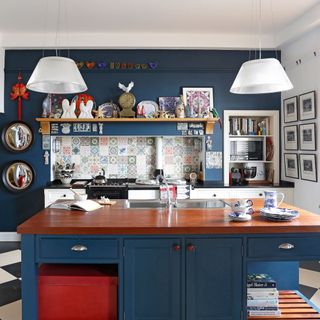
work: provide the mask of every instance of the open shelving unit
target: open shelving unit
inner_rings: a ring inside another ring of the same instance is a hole
[[[214,130],[214,125],[220,118],[79,118],[36,118],[36,121],[40,123],[40,130],[42,134],[50,134],[50,123],[83,123],[87,122],[102,123],[118,123],[116,122],[123,123],[127,122],[136,123],[150,123],[167,122],[180,123],[184,122],[191,123],[199,122],[200,123],[204,123],[205,127],[205,134],[212,134]]]
[[[279,307],[281,311],[281,316],[249,316],[247,320],[253,320],[266,319],[270,320],[285,319],[307,320],[316,319],[320,319],[320,313],[314,305],[300,293],[297,291],[279,291]]]
[[[276,110],[225,110],[223,120],[224,118],[224,184],[229,186],[229,177],[231,168],[243,168],[246,164],[248,165],[256,163],[264,164],[266,175],[266,182],[277,184],[279,180],[279,112]],[[241,139],[251,139],[261,141],[263,144],[263,158],[260,160],[241,160],[233,159],[231,155],[231,149],[232,142],[241,141]],[[265,124],[265,131],[261,134],[257,134],[257,124],[263,121]],[[272,157],[268,153],[268,148],[272,148]],[[235,127],[232,126],[236,123]]]

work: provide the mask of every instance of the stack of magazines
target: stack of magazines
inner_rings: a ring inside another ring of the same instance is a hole
[[[279,293],[276,286],[276,281],[267,274],[250,274],[247,278],[247,306],[248,316],[279,316],[281,313],[279,309],[279,303],[278,296],[279,298]]]

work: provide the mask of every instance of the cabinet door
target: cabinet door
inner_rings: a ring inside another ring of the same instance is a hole
[[[241,318],[242,294],[242,260],[241,239],[187,239],[186,290],[187,320],[211,320],[215,319],[224,320],[238,320]]]
[[[135,320],[153,319],[164,320],[169,320],[180,319],[181,297],[180,289],[181,277],[180,267],[181,263],[181,252],[180,239],[147,239],[145,240],[129,240],[125,241],[125,264],[124,268],[125,276],[124,280],[125,286],[124,293],[125,315],[126,319]]]

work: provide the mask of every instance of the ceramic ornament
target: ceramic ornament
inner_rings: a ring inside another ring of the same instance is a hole
[[[76,114],[75,113],[75,109],[76,105],[75,102],[72,102],[70,105],[68,99],[64,99],[62,102],[62,105],[63,113],[61,117],[62,118],[77,118]]]
[[[18,100],[18,119],[19,121],[22,120],[22,99],[27,100],[28,100],[29,96],[29,92],[28,92],[25,84],[21,82],[22,80],[21,72],[19,70],[18,77],[18,82],[12,86],[12,91],[10,94],[10,99],[13,100]]]
[[[92,100],[88,100],[86,104],[82,101],[80,103],[80,113],[79,118],[93,118],[92,113],[92,109],[94,104]]]

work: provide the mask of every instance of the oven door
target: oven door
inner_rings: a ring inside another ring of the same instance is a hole
[[[128,199],[128,189],[126,188],[119,188],[109,187],[103,186],[105,187],[88,187],[87,191],[89,200],[90,199],[99,199],[103,197],[111,199]]]

